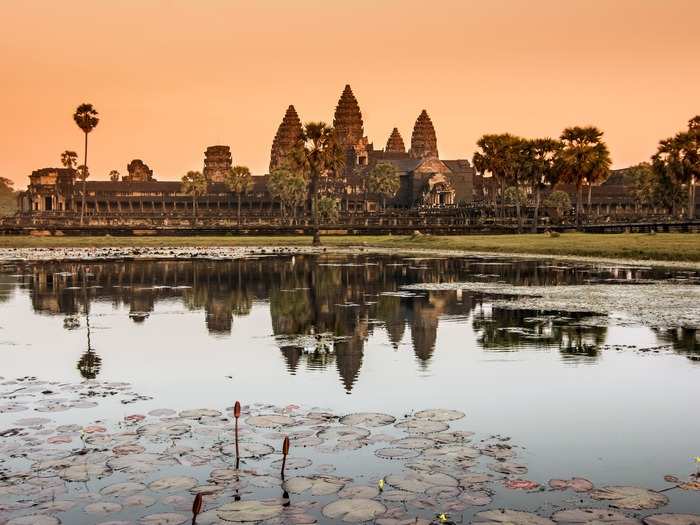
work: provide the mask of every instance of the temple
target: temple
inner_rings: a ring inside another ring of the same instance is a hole
[[[345,170],[338,186],[342,211],[378,211],[381,199],[367,190],[365,180],[370,170],[379,163],[390,163],[396,168],[401,180],[400,191],[386,201],[387,207],[407,209],[428,206],[449,206],[473,201],[473,184],[475,173],[468,160],[444,160],[439,158],[436,132],[428,113],[424,109],[418,116],[412,131],[410,148],[407,152],[399,129],[394,128],[388,138],[385,149],[375,149],[364,132],[364,123],[359,103],[350,86],[345,85],[334,111],[333,124],[336,140],[345,152]],[[134,159],[127,164],[127,174],[120,180],[87,180],[85,186],[85,205],[87,214],[174,212],[192,210],[192,196],[183,193],[178,174],[169,174],[161,180],[143,159]],[[77,212],[82,208],[82,183],[74,170],[63,168],[43,168],[32,172],[27,190],[20,193],[19,208],[22,213]],[[207,194],[198,197],[198,210],[224,212],[234,207],[234,202],[224,183],[225,175],[233,164],[231,148],[225,145],[208,146],[204,153],[202,171],[208,182]],[[302,121],[293,105],[289,105],[273,139],[270,154],[269,171],[283,167],[302,133]],[[253,176],[253,190],[242,197],[243,211],[279,209],[267,190],[267,174]]]

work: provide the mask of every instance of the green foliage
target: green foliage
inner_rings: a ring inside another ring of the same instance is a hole
[[[92,105],[88,103],[84,103],[79,105],[73,116],[75,122],[82,131],[87,134],[95,128],[99,122],[98,113]]]
[[[186,194],[194,196],[199,196],[205,194],[207,190],[208,183],[205,177],[201,172],[195,171],[188,171],[187,174],[182,177],[181,182],[181,191]]]
[[[514,186],[509,186],[504,193],[504,197],[505,201],[513,204],[518,203],[522,203],[526,202],[527,198],[527,193],[521,188]]]
[[[68,169],[75,169],[78,161],[78,156],[76,152],[68,150],[65,150],[61,155],[61,162],[64,167]]]
[[[0,177],[0,216],[5,216],[14,214],[17,210],[16,194],[13,189],[13,181],[4,177]]]
[[[109,179],[114,182],[115,182],[119,181],[120,175],[120,173],[116,170],[111,170],[109,173]]]
[[[370,192],[381,194],[384,196],[392,197],[397,193],[400,187],[400,177],[394,165],[390,163],[379,163],[372,168],[367,177],[367,187]]]
[[[329,196],[324,196],[319,199],[317,204],[320,217],[324,222],[329,223],[333,223],[337,222],[339,215],[339,208],[337,199]]]
[[[286,207],[294,209],[303,203],[307,193],[307,181],[301,173],[282,168],[273,171],[269,176],[267,180],[267,187],[272,197],[279,200]]]
[[[569,194],[566,192],[557,190],[552,192],[545,198],[544,202],[545,206],[551,207],[556,209],[559,214],[563,213],[566,210],[571,208],[571,200]]]
[[[252,175],[248,167],[242,166],[233,166],[224,177],[224,182],[228,190],[236,194],[248,193],[253,187]]]
[[[77,169],[77,176],[79,180],[85,182],[89,177],[89,171],[88,167],[84,165],[80,165]]]

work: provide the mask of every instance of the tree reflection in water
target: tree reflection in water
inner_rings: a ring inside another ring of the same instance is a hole
[[[88,344],[77,366],[84,378],[98,377],[102,361],[91,346],[89,318],[92,301],[111,302],[114,308],[127,307],[133,321],[145,323],[160,301],[179,300],[188,310],[205,312],[206,327],[211,335],[224,338],[235,329],[235,318],[249,315],[256,303],[269,306],[273,333],[291,375],[301,368],[324,369],[335,365],[346,392],[351,392],[362,367],[365,343],[377,328],[385,330],[392,349],[410,346],[420,367],[427,368],[434,353],[440,322],[451,317],[470,322],[484,350],[515,350],[526,347],[559,349],[566,358],[594,360],[608,332],[603,322],[590,323],[586,314],[518,310],[491,306],[491,299],[461,290],[406,292],[401,286],[422,282],[445,283],[472,281],[501,281],[517,285],[556,285],[583,284],[595,280],[664,278],[668,273],[649,269],[602,270],[576,266],[549,265],[539,261],[515,261],[468,258],[413,259],[396,256],[363,255],[354,257],[297,255],[218,261],[209,260],[115,261],[21,263],[4,268],[0,285],[0,301],[5,300],[17,285],[17,279],[5,279],[10,273],[27,275],[19,280],[30,287],[33,310],[74,319],[85,313]],[[658,332],[658,337],[692,359],[698,354],[697,333],[687,330]]]

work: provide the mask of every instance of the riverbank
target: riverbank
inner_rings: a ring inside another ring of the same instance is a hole
[[[430,250],[483,253],[542,255],[546,256],[686,263],[700,263],[700,235],[675,233],[643,234],[600,234],[566,233],[553,238],[542,234],[506,235],[433,236],[325,236],[322,243],[327,247],[369,247],[398,250]],[[174,247],[178,248],[253,247],[269,246],[290,247],[310,246],[310,237],[294,236],[246,237],[240,236],[158,237],[52,237],[7,236],[0,238],[0,249],[23,248],[157,248]]]

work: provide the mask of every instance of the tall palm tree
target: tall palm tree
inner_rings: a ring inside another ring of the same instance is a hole
[[[109,173],[109,177],[110,181],[114,182],[118,182],[119,181],[120,173],[116,170],[111,170]]]
[[[71,170],[74,170],[77,164],[78,156],[76,152],[69,150],[65,150],[61,155],[61,162],[64,167]]]
[[[558,178],[558,173],[555,164],[556,155],[562,145],[559,141],[549,138],[541,138],[528,141],[529,145],[528,152],[528,160],[526,168],[526,178],[533,192],[535,201],[533,223],[532,231],[536,233],[539,222],[539,211],[541,204],[541,193],[543,189],[554,186]]]
[[[382,162],[375,165],[370,171],[368,175],[367,183],[369,191],[380,194],[382,199],[382,209],[386,212],[386,196],[394,197],[400,188],[400,177],[394,165],[386,162]]]
[[[85,137],[84,146],[84,159],[83,164],[86,168],[84,171],[86,176],[83,178],[82,191],[82,201],[80,223],[83,224],[86,202],[86,191],[87,167],[88,135],[97,125],[99,121],[98,113],[92,105],[88,103],[82,103],[76,110],[73,116],[75,122],[83,132]]]
[[[333,128],[322,122],[310,122],[305,124],[300,138],[292,151],[290,160],[294,170],[304,174],[309,181],[308,188],[308,200],[310,204],[313,221],[313,239],[312,244],[316,246],[320,245],[320,221],[318,203],[321,177],[340,177],[345,163],[345,155],[342,149],[335,140],[335,134]]]
[[[193,210],[193,217],[196,217],[197,213],[197,198],[200,196],[205,194],[208,188],[208,182],[205,176],[201,172],[195,171],[188,171],[188,173],[181,178],[181,188],[182,192],[192,196]]]
[[[608,176],[611,163],[610,154],[606,144],[602,139],[603,132],[594,126],[582,127],[576,126],[564,130],[560,138],[563,145],[557,155],[557,168],[560,172],[562,181],[575,185],[576,191],[576,223],[580,226],[583,205],[582,190],[584,184],[592,185],[603,180]]]
[[[652,158],[652,164],[655,171],[661,175],[665,174],[679,185],[687,186],[687,205],[688,211],[687,215],[690,220],[694,219],[696,206],[695,202],[696,182],[700,176],[700,115],[689,120],[688,131],[678,133],[673,137],[661,141],[656,153]]]
[[[247,193],[252,189],[253,185],[252,176],[249,168],[242,166],[234,166],[225,174],[224,183],[229,191],[237,194],[238,207],[237,214],[238,222],[240,222],[241,212],[241,197],[243,193]]]
[[[477,171],[483,175],[487,173],[491,173],[493,191],[492,198],[495,216],[503,215],[502,203],[507,183],[512,183],[512,175],[514,148],[521,139],[505,132],[504,134],[484,134],[477,142],[477,146],[481,149],[473,155],[473,163]]]

